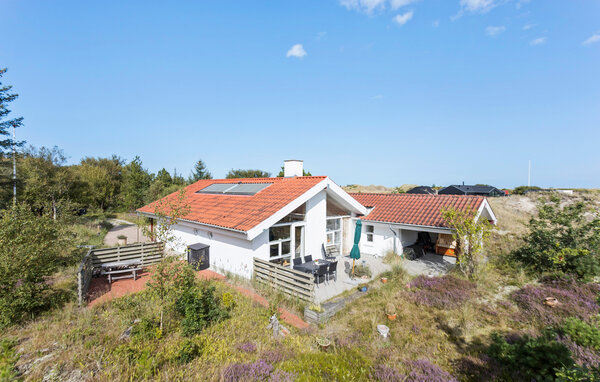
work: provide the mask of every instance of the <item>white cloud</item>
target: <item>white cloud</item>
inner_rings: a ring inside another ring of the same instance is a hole
[[[529,30],[535,27],[537,25],[535,24],[527,24],[525,25],[524,25],[522,29],[525,30],[523,31]]]
[[[495,37],[504,32],[507,29],[503,26],[488,26],[486,29],[486,34],[492,37]]]
[[[301,58],[307,55],[307,53],[304,48],[302,44],[294,44],[287,52],[286,57],[294,57]]]
[[[600,42],[600,32],[597,32],[584,41],[583,40],[582,45],[589,45],[595,43]]]
[[[384,8],[387,0],[339,0],[340,4],[350,10],[355,10],[363,12],[371,15],[373,11],[379,8]]]
[[[547,39],[546,37],[539,37],[541,38],[537,38],[531,41],[530,40],[530,45],[534,46],[539,45],[541,45],[545,43]]]
[[[393,19],[393,21],[400,25],[404,25],[405,24],[410,20],[411,20],[414,14],[414,12],[412,11],[408,11],[408,12],[401,14],[396,15]]]
[[[460,0],[461,11],[465,11],[475,13],[483,13],[488,11],[496,5],[494,0]]]
[[[440,22],[438,21],[440,20],[435,20],[432,22],[432,26],[436,28],[439,27]]]
[[[418,0],[390,0],[390,5],[393,11],[399,8],[400,8],[415,2],[420,1]]]

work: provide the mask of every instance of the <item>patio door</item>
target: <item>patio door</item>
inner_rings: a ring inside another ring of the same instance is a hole
[[[304,257],[305,251],[304,253],[305,239],[305,224],[293,224],[292,226],[293,232],[292,243],[294,254],[294,258],[300,258]]]

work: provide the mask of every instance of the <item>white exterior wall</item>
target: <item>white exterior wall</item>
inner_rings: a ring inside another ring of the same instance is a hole
[[[394,241],[396,244],[396,250],[399,254],[400,246],[400,242],[394,235],[390,229],[388,224],[374,223],[366,221],[363,221],[362,226],[362,233],[360,243],[360,251],[363,253],[378,256],[384,256],[389,251],[394,251]],[[367,235],[366,226],[370,225],[374,226],[373,239],[372,243],[367,241]],[[396,228],[395,231],[398,235],[398,231]]]
[[[326,191],[322,190],[317,194],[306,202],[306,209],[305,220],[306,224],[305,233],[305,255],[311,255],[315,259],[322,258],[322,248],[326,240]]]
[[[197,243],[202,243],[210,246],[209,254],[210,258],[210,269],[218,273],[229,272],[247,278],[252,278],[254,256],[269,261],[268,229],[264,230],[254,240],[247,240],[245,233],[237,233],[217,228],[211,228],[197,224],[184,222],[173,226],[173,232],[177,242],[168,249],[184,255],[189,245]],[[305,255],[311,255],[315,258],[322,258],[322,249],[326,239],[326,191],[323,190],[306,202],[305,229]]]
[[[265,231],[251,241],[244,239],[245,235],[233,233],[221,229],[204,227],[190,223],[181,223],[173,226],[174,235],[176,236],[178,245],[174,248],[169,248],[179,253],[185,254],[187,250],[187,246],[196,243],[202,243],[210,246],[209,254],[210,260],[210,269],[218,273],[229,272],[247,278],[252,278],[253,262],[253,258],[255,257],[267,260],[269,256],[268,245],[268,231]]]

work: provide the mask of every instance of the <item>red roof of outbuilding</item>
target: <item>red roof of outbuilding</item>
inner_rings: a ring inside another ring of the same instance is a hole
[[[425,226],[439,227],[448,228],[442,216],[442,211],[447,208],[454,208],[460,210],[478,210],[485,198],[481,196],[441,195],[403,194],[382,194],[360,193],[352,193],[351,195],[360,203],[367,207],[374,207],[362,220]]]
[[[305,176],[286,178],[256,178],[200,180],[185,188],[185,195],[191,211],[183,219],[240,231],[247,231],[268,218],[326,178],[325,176]],[[222,184],[226,183],[272,183],[254,195],[208,194],[196,192],[212,184]],[[144,213],[154,214],[158,200],[137,210]],[[163,198],[172,201],[177,200],[178,191]]]

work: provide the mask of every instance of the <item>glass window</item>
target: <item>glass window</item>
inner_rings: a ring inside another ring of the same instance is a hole
[[[291,241],[286,241],[281,243],[282,248],[281,255],[286,255],[291,253]]]
[[[374,230],[374,226],[370,225],[366,225],[365,227],[366,235],[367,242],[373,242]]]
[[[326,222],[326,230],[327,234],[326,239],[327,241],[327,245],[341,245],[341,231],[342,233],[341,224],[341,218],[328,218]]]
[[[334,231],[339,229],[340,227],[340,219],[328,219],[327,222],[327,231]]]
[[[284,225],[286,226],[271,227],[269,231],[269,241],[274,241],[279,240],[290,239],[290,226],[288,225]]]
[[[270,257],[275,257],[279,256],[279,244],[274,244],[270,245]]]

